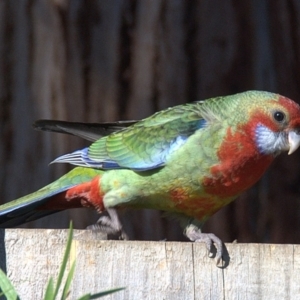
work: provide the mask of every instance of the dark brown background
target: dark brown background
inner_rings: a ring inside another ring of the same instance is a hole
[[[83,146],[84,142],[77,138],[48,133],[36,132],[30,127],[34,120],[42,118],[95,122],[143,118],[158,110],[174,105],[219,95],[225,95],[252,89],[266,90],[280,93],[300,102],[300,0],[204,0],[200,1],[172,0],[98,0],[83,1],[79,0],[1,0],[0,5],[0,179],[1,202],[6,202],[33,191],[52,181],[68,170],[70,166],[60,165],[47,166],[55,157]],[[300,243],[300,151],[289,157],[285,154],[278,158],[266,176],[252,189],[235,202],[219,212],[206,224],[205,230],[214,232],[225,241]],[[183,238],[181,231],[176,223],[161,219],[159,212],[136,211],[124,213],[123,218],[131,239],[164,239],[179,240]],[[64,212],[36,222],[33,226],[55,228],[68,226],[70,218],[74,218],[76,228],[83,228],[96,220],[98,216],[82,211]]]

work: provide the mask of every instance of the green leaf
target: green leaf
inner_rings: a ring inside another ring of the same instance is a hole
[[[68,239],[63,259],[62,265],[61,265],[54,293],[54,300],[57,295],[62,282],[63,277],[65,272],[67,263],[68,263],[68,259],[70,254],[71,247],[73,235],[73,225],[71,221],[70,224]]]
[[[97,299],[104,296],[114,293],[118,291],[126,289],[123,287],[121,288],[117,288],[105,291],[95,294],[87,294],[77,299],[78,300],[84,300]]]
[[[75,267],[75,260],[72,264],[72,265],[70,269],[64,286],[63,293],[61,298],[62,300],[67,298],[68,295],[70,291],[70,286],[74,275]]]
[[[55,299],[54,292],[54,285],[53,278],[51,277],[48,282],[44,298],[44,300],[53,300]]]
[[[95,299],[111,294],[125,289],[125,287],[121,287],[123,288],[117,288],[105,291],[95,294],[90,295],[90,298],[88,299]]]
[[[0,269],[0,288],[3,293],[5,296],[7,300],[14,300],[18,299],[18,295],[10,280],[9,280],[4,272]]]
[[[90,300],[91,298],[90,299],[91,295],[89,294],[85,294],[87,295],[82,296],[76,300]]]

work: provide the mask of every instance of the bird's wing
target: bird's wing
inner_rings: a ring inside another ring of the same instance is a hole
[[[124,129],[113,133],[94,142],[90,147],[64,155],[53,161],[56,163],[70,163],[76,165],[104,169],[128,168],[140,171],[156,168],[164,165],[170,154],[182,146],[194,132],[206,126],[206,121],[201,111],[202,102],[195,102],[195,103],[176,106],[159,112]]]

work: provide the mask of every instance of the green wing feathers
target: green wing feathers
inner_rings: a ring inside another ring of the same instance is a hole
[[[88,157],[95,161],[103,161],[110,162],[112,167],[116,166],[135,169],[151,169],[163,165],[170,153],[182,145],[190,135],[203,126],[205,121],[201,116],[199,108],[202,104],[188,104],[179,106],[157,113],[152,116],[137,123],[130,127],[110,135],[97,141],[90,146],[88,150]]]

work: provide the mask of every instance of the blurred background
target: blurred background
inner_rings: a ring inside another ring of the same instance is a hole
[[[34,131],[30,125],[37,119],[54,119],[87,122],[100,122],[143,118],[159,110],[175,105],[220,95],[226,95],[253,89],[277,92],[300,102],[300,0],[139,0],[0,0],[0,195],[3,203],[32,192],[59,177],[71,168],[67,165],[47,165],[56,157],[83,147],[86,143],[78,138],[51,133]],[[227,243],[236,239],[240,242],[300,243],[300,150],[291,156],[281,155],[261,181],[236,201],[213,216],[205,226],[204,231],[214,233]],[[122,220],[131,239],[168,240],[184,240],[181,229],[176,222],[161,218],[161,213],[153,211],[128,211],[122,213]],[[74,220],[75,228],[84,228],[97,220],[97,215],[89,210],[82,209],[63,212],[26,225],[28,227],[67,228],[70,220]]]

